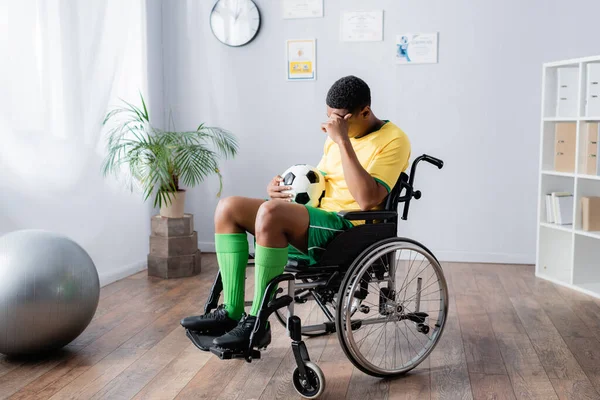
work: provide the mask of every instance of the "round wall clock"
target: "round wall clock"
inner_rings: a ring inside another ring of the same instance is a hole
[[[237,47],[247,44],[253,40],[259,31],[261,21],[260,18],[260,13],[255,3],[251,0],[218,0],[211,11],[210,20],[210,25],[213,33],[219,41],[229,46]]]

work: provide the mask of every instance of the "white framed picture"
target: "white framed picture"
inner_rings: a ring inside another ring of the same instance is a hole
[[[286,41],[286,67],[287,65],[286,78],[289,81],[297,81],[316,80],[316,39],[295,39]]]
[[[323,0],[282,0],[283,15],[283,19],[317,18],[323,17]]]
[[[396,42],[396,49],[395,58],[397,64],[415,64],[438,63],[438,32],[434,33],[406,33],[397,35]]]
[[[383,41],[383,10],[376,10],[374,11],[344,11],[341,15],[340,33],[341,41],[350,42],[360,42]]]

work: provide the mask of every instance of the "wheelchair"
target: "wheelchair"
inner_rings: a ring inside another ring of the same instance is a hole
[[[414,368],[427,358],[441,337],[448,313],[448,290],[442,269],[437,259],[426,247],[414,240],[398,236],[398,205],[404,204],[401,220],[407,220],[411,200],[420,198],[422,193],[413,186],[418,163],[422,161],[430,163],[441,169],[444,161],[427,155],[422,155],[413,161],[409,175],[403,172],[388,196],[383,209],[371,211],[343,211],[338,214],[348,220],[365,222],[339,234],[329,243],[318,263],[310,266],[290,258],[283,274],[270,281],[265,292],[248,348],[239,352],[213,347],[209,350],[222,359],[242,358],[249,362],[260,357],[260,351],[254,344],[254,338],[263,334],[270,315],[274,313],[278,321],[286,327],[297,366],[293,372],[293,385],[301,396],[311,399],[319,397],[325,389],[325,378],[321,370],[310,358],[303,338],[336,333],[342,350],[353,365],[366,374],[377,377],[390,377],[402,375]],[[203,312],[209,313],[218,306],[222,285],[220,273],[218,273]],[[195,344],[206,339],[191,331],[186,334]]]

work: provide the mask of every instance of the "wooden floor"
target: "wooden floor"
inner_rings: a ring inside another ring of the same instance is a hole
[[[396,380],[383,380],[370,377],[355,369],[345,358],[334,336],[307,340],[310,356],[321,366],[327,378],[326,399],[577,399],[600,399],[600,301],[535,278],[532,266],[476,264],[444,264],[451,294],[450,316],[442,339],[427,361],[427,366]],[[103,288],[96,316],[86,331],[62,352],[47,360],[14,360],[0,357],[0,398],[21,399],[288,399],[297,398],[290,380],[294,366],[289,343],[278,324],[274,323],[273,341],[261,359],[250,364],[243,361],[222,361],[208,353],[197,350],[187,339],[178,322],[183,316],[197,313],[201,310],[216,271],[214,255],[204,255],[202,272],[198,277],[176,280],[151,279],[141,273]]]

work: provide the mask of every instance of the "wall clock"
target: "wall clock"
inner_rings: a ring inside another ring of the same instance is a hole
[[[218,40],[229,46],[238,47],[249,43],[255,38],[259,30],[261,21],[259,9],[252,0],[218,0],[211,11],[210,20],[210,25],[213,33]]]

